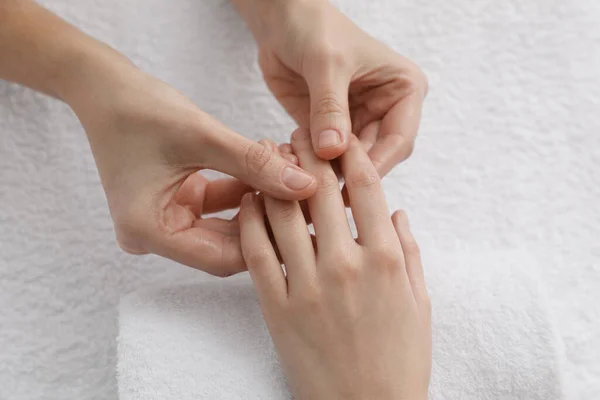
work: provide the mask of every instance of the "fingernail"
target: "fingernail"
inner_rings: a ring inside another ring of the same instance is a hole
[[[285,185],[289,188],[293,190],[301,190],[305,188],[311,184],[313,180],[313,177],[300,169],[288,166],[284,168],[282,175],[282,179]]]
[[[320,149],[337,146],[341,143],[341,139],[339,133],[334,130],[326,130],[321,132],[319,136],[319,140],[318,144]]]

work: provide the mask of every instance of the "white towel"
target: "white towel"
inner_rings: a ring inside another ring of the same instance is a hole
[[[554,400],[563,398],[558,353],[560,345],[545,307],[547,303],[538,288],[535,264],[525,252],[507,252],[479,251],[472,253],[466,248],[449,253],[438,249],[438,257],[425,257],[430,293],[433,301],[434,363],[429,399],[501,399]],[[179,400],[218,399],[286,399],[290,398],[248,274],[234,278],[147,289],[131,294],[122,300],[120,308],[120,331],[118,351],[119,396],[121,400],[175,399]]]

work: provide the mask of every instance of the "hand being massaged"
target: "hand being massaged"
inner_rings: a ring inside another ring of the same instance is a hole
[[[301,128],[294,133],[290,144],[281,146],[281,157],[275,145],[261,145],[226,127],[169,85],[144,72],[116,50],[87,35],[31,0],[2,0],[0,4],[0,77],[62,100],[71,107],[86,132],[106,196],[118,244],[130,254],[156,254],[221,277],[249,270],[257,290],[263,313],[296,399],[346,399],[409,400],[426,398],[431,366],[430,308],[418,250],[404,213],[398,212],[390,219],[379,179],[411,154],[428,85],[421,68],[367,34],[326,0],[231,0],[247,23],[258,43],[260,67],[269,90]],[[244,195],[238,219],[205,218],[205,214],[238,207]],[[343,197],[348,199],[358,230],[358,240],[353,238],[346,216]],[[330,160],[338,157],[347,188],[343,196]],[[232,177],[209,181],[197,172],[204,169],[215,169]],[[298,199],[303,201],[315,229],[314,244]],[[246,191],[263,191],[264,199]],[[278,257],[285,263],[285,275]]]
[[[346,183],[350,205],[359,236],[355,240],[349,226],[337,177],[329,162],[319,159],[314,153],[309,132],[300,128],[292,135],[291,146],[300,166],[318,178],[317,192],[306,201],[315,232],[314,242],[299,203],[248,193],[243,198],[239,217],[242,253],[258,294],[263,314],[295,399],[325,400],[346,399],[426,399],[431,369],[431,312],[418,247],[411,233],[405,213],[398,210],[390,219],[386,202],[377,171],[357,138],[350,137],[348,150],[340,158],[341,171]],[[285,266],[284,274],[278,255]],[[266,226],[265,215],[270,227]]]

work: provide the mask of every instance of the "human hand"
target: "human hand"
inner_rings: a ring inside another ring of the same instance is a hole
[[[275,2],[234,0],[253,32],[259,46],[259,62],[267,85],[278,100],[299,125],[310,130],[314,149],[317,155],[324,159],[332,159],[342,154],[347,147],[350,135],[353,131],[361,140],[380,176],[384,176],[397,164],[410,156],[418,130],[422,106],[427,90],[427,79],[418,66],[367,34],[342,13],[324,0]]]
[[[246,269],[241,253],[238,221],[213,218],[203,219],[201,215],[237,207],[244,193],[256,189],[282,199],[303,199],[315,192],[316,182],[312,176],[265,147],[235,133],[199,109],[181,94],[162,82],[142,72],[109,50],[100,57],[81,58],[78,73],[71,77],[68,86],[59,94],[74,110],[86,130],[106,194],[119,245],[127,252],[135,254],[154,253],[219,276],[227,276]],[[223,179],[209,181],[197,171],[203,169],[217,170],[240,179]]]
[[[243,199],[239,217],[243,255],[258,293],[263,314],[295,398],[316,400],[323,399],[426,399],[431,370],[431,314],[418,247],[409,229],[406,214],[397,211],[390,220],[384,195],[377,172],[356,138],[349,138],[349,148],[340,161],[359,237],[354,239],[349,227],[336,175],[328,163],[314,156],[309,133],[299,128],[292,136],[292,146],[301,166],[318,177],[317,193],[307,200],[315,231],[316,249],[314,247],[298,202],[282,201],[264,195],[264,203],[254,194],[247,194]],[[265,225],[266,214],[276,245],[285,265],[287,276],[283,272]]]

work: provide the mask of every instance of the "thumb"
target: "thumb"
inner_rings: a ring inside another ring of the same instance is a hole
[[[344,153],[348,145],[348,138],[351,131],[351,125],[348,100],[349,79],[337,70],[328,72],[318,71],[315,78],[307,79],[310,97],[310,129],[314,151],[320,158],[329,160],[337,157]]]
[[[316,190],[316,180],[313,176],[279,155],[268,147],[228,130],[213,137],[210,155],[206,160],[207,167],[227,174],[239,179],[256,190],[263,192],[273,197],[284,200],[302,200],[311,196]]]

